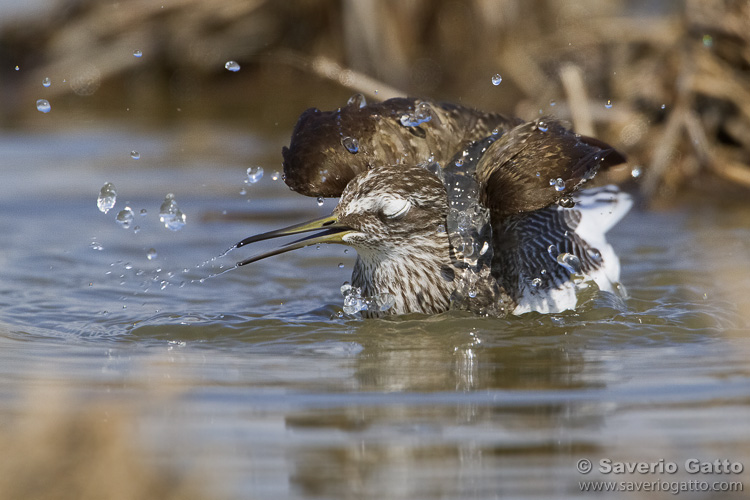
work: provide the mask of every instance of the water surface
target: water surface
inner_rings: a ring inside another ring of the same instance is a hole
[[[50,388],[68,405],[95,400],[125,403],[137,427],[138,444],[149,463],[174,466],[199,478],[215,498],[563,498],[580,496],[579,480],[648,480],[747,480],[750,467],[750,344],[746,322],[750,308],[750,207],[710,205],[700,199],[663,212],[636,208],[609,235],[622,260],[622,280],[630,295],[625,301],[605,296],[588,296],[576,311],[552,315],[531,314],[499,320],[454,313],[369,320],[343,315],[339,286],[349,278],[355,253],[338,246],[304,249],[207,279],[255,250],[245,248],[210,262],[242,237],[328,213],[336,203],[300,197],[270,177],[281,166],[277,144],[217,129],[215,143],[203,151],[181,147],[189,139],[164,133],[140,134],[106,128],[75,133],[5,136],[0,140],[3,168],[0,190],[0,232],[4,239],[0,262],[0,416],[20,413],[40,388]],[[663,459],[680,465],[676,475],[581,475],[575,468],[580,458],[648,462]],[[743,461],[746,471],[738,477],[687,475],[682,464],[692,458]],[[157,218],[165,194],[172,192],[188,220],[182,231],[167,231]],[[117,186],[118,204],[105,216],[96,207],[97,193],[106,181]],[[138,232],[118,226],[114,216],[127,205],[133,209]],[[257,184],[245,185],[247,166],[264,165],[265,175]],[[633,499],[633,492],[610,495]]]

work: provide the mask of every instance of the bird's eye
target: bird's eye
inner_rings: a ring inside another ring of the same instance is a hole
[[[397,219],[401,218],[407,214],[411,207],[411,203],[407,199],[401,198],[391,198],[385,202],[381,210],[382,214],[389,219]]]

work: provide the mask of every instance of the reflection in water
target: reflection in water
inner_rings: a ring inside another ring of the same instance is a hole
[[[275,228],[332,209],[290,194],[283,184],[266,175],[241,197],[248,162],[244,151],[222,164],[157,152],[162,139],[95,135],[85,138],[40,136],[0,140],[5,162],[0,190],[2,249],[0,256],[0,423],[21,415],[45,413],[48,407],[24,413],[23,402],[29,387],[45,386],[70,395],[69,401],[102,401],[108,412],[122,407],[110,403],[137,402],[125,412],[126,426],[142,437],[136,452],[148,464],[173,464],[177,471],[199,471],[223,485],[229,498],[580,498],[575,461],[582,457],[637,461],[727,457],[750,465],[750,359],[747,243],[750,239],[750,213],[746,207],[687,207],[671,213],[634,211],[610,236],[621,255],[627,299],[588,291],[577,310],[555,315],[530,314],[501,320],[478,318],[456,312],[431,317],[413,316],[366,321],[343,314],[339,286],[350,278],[353,255],[335,247],[303,250],[249,270],[236,270],[208,280],[233,254],[214,259],[241,235]],[[158,222],[160,202],[174,192],[191,222],[175,233]],[[106,181],[116,185],[121,205],[104,215],[93,201]],[[114,219],[127,202],[141,230],[120,230]],[[54,150],[47,161],[35,162],[35,183],[28,184],[28,151]],[[145,154],[137,163],[123,153],[135,148]],[[169,165],[194,164],[176,175]],[[243,218],[224,216],[223,211],[250,214]],[[82,162],[92,150],[98,158]],[[102,177],[90,178],[95,166]]]
[[[401,401],[376,407],[356,405],[341,408],[296,412],[286,417],[286,426],[296,434],[337,436],[338,445],[295,446],[287,456],[294,464],[293,482],[306,494],[334,498],[367,496],[376,491],[385,498],[411,498],[424,494],[423,485],[427,483],[436,495],[459,498],[483,497],[509,493],[550,491],[550,479],[534,472],[558,453],[589,452],[597,447],[549,431],[585,421],[587,425],[600,425],[601,411],[596,403],[589,403],[586,411],[578,402],[546,402],[542,396],[522,402],[503,402],[503,393],[492,389],[510,389],[526,394],[586,387],[580,376],[584,370],[582,353],[560,348],[561,332],[540,336],[533,349],[523,339],[523,328],[509,334],[502,329],[496,320],[479,321],[467,332],[457,326],[468,319],[444,317],[439,320],[380,321],[363,324],[355,336],[364,348],[357,356],[355,376],[361,390],[405,394],[436,394],[429,402]],[[451,391],[468,394],[490,390],[493,397],[460,400],[450,397]],[[519,470],[518,460],[530,463],[526,470]],[[513,331],[511,320],[502,325]],[[491,340],[489,346],[482,341],[483,336]]]

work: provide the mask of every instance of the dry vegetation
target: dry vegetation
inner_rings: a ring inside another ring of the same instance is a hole
[[[137,404],[129,408],[123,403],[101,399],[96,402],[74,402],[50,391],[35,392],[14,414],[6,409],[0,419],[0,500],[138,500],[142,499],[187,500],[209,497],[205,492],[207,478],[155,462],[151,450],[145,450],[137,425]]]
[[[542,111],[571,121],[578,131],[600,137],[622,149],[644,173],[639,185],[649,198],[667,199],[686,189],[745,195],[750,187],[750,28],[750,3],[746,0],[690,0],[683,2],[616,1],[496,0],[433,1],[429,0],[300,0],[285,2],[266,0],[132,0],[112,3],[95,0],[61,0],[44,15],[4,25],[0,30],[4,68],[20,63],[26,70],[21,80],[4,85],[6,115],[0,119],[10,125],[20,115],[18,104],[33,97],[26,89],[52,74],[70,83],[49,88],[49,97],[99,94],[102,100],[133,99],[173,108],[201,99],[215,107],[223,100],[239,112],[271,106],[274,118],[264,118],[291,125],[299,111],[311,105],[326,107],[356,89],[379,99],[401,94],[424,95],[532,118]],[[230,84],[222,62],[232,59],[241,62],[240,84]],[[489,77],[498,72],[504,77],[501,86],[492,87]],[[142,60],[132,57],[134,47],[149,55]],[[630,170],[622,170],[619,181],[629,177]]]

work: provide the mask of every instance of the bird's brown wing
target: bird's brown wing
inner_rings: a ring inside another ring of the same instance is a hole
[[[493,219],[544,208],[577,190],[582,183],[591,178],[601,169],[624,162],[624,156],[603,142],[571,132],[555,121],[545,120],[518,125],[503,135],[490,146],[480,160],[476,172],[477,180],[483,188],[481,201],[491,210]]]
[[[335,111],[321,111],[312,107],[302,114],[293,132],[289,147],[283,148],[284,180],[292,189],[307,196],[339,197],[349,181],[359,173],[375,166],[402,164],[415,165],[429,160],[445,165],[454,154],[475,141],[490,135],[495,128],[504,133],[519,124],[519,120],[455,105],[414,98],[397,98],[360,107],[355,101]]]

